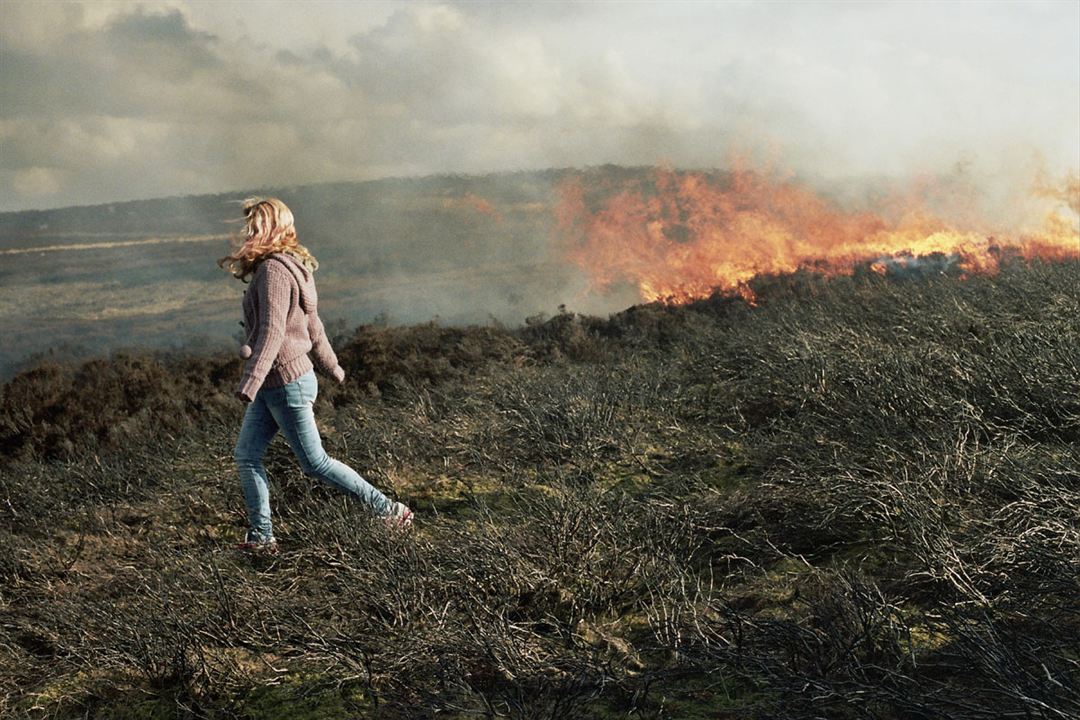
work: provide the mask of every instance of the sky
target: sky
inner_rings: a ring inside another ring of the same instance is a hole
[[[1080,2],[642,2],[243,2],[190,0],[82,2],[0,0],[0,212],[321,182],[446,173],[474,173],[604,164],[721,168],[739,158],[821,178],[892,177],[948,172],[958,167],[984,178],[1065,174],[1080,168]]]

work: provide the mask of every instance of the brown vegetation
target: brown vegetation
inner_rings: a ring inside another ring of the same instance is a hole
[[[281,443],[267,458],[283,554],[254,564],[230,551],[245,519],[230,456],[241,408],[230,396],[240,366],[232,357],[121,355],[76,366],[46,364],[14,377],[0,394],[0,714],[35,717],[450,717],[1068,718],[1080,707],[1080,264],[1009,265],[998,277],[891,279],[866,272],[825,282],[806,274],[756,281],[757,308],[720,296],[681,307],[639,306],[605,320],[564,313],[519,327],[362,327],[336,343],[350,379],[341,387],[323,380],[317,411],[329,450],[418,509],[418,526],[409,536],[386,535],[353,503],[304,477]]]

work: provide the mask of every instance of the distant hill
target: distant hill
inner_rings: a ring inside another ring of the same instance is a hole
[[[321,259],[320,282],[323,318],[349,326],[379,318],[398,323],[424,321],[437,317],[448,323],[500,321],[514,323],[565,303],[577,310],[603,313],[633,303],[633,293],[600,299],[586,296],[583,282],[553,248],[553,189],[566,169],[478,176],[442,176],[257,189],[224,194],[168,198],[39,211],[0,213],[0,326],[6,340],[0,353],[0,377],[9,377],[27,357],[61,346],[60,355],[86,355],[127,347],[222,346],[236,334],[242,285],[217,268],[215,260],[227,252],[227,236],[239,216],[237,201],[252,195],[280,196],[294,211],[301,240]],[[604,168],[605,174],[644,172],[632,169]]]
[[[60,357],[84,357],[120,349],[216,349],[235,344],[243,286],[218,268],[215,262],[229,250],[229,235],[239,228],[239,200],[252,195],[278,195],[294,210],[300,240],[318,256],[321,314],[336,334],[363,323],[406,324],[438,319],[445,324],[498,323],[513,325],[564,306],[574,312],[603,316],[650,298],[702,298],[717,288],[745,295],[747,279],[802,270],[843,275],[871,265],[880,273],[930,275],[952,272],[993,272],[1006,256],[1076,260],[1075,217],[1066,213],[1027,249],[998,243],[1007,236],[992,232],[949,231],[949,222],[924,218],[950,218],[957,203],[968,213],[967,195],[944,182],[910,198],[883,177],[840,182],[809,178],[778,178],[751,170],[685,170],[607,165],[581,169],[555,169],[472,176],[451,175],[272,188],[0,215],[0,380],[47,352]]]

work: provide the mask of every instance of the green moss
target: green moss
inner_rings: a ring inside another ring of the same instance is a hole
[[[476,517],[478,505],[492,510],[505,509],[513,506],[511,500],[515,492],[528,492],[533,483],[531,479],[524,479],[521,487],[511,487],[499,475],[464,475],[459,477],[443,474],[431,476],[418,469],[412,475],[412,479],[401,488],[401,493],[413,507],[424,514],[433,513],[459,520],[466,520]]]
[[[87,715],[98,720],[171,720],[188,716],[167,688],[153,694],[135,689],[120,691],[113,690],[102,694],[93,686],[115,684],[118,678],[113,678],[111,683],[102,683],[103,678],[91,678],[82,672],[53,683],[26,697],[13,708],[18,715],[24,717],[80,717]],[[373,707],[369,697],[357,683],[349,683],[339,686],[324,675],[316,673],[295,673],[276,684],[260,685],[227,703],[232,706],[226,716],[248,720],[331,720],[366,717]]]
[[[370,712],[372,705],[364,690],[356,685],[328,686],[324,679],[314,676],[298,675],[289,678],[281,684],[260,686],[250,691],[241,704],[237,716],[251,720],[335,720],[346,717],[354,717]]]
[[[111,702],[109,706],[99,709],[94,716],[97,720],[172,720],[178,716],[176,701],[172,698],[157,697],[143,700],[135,700],[128,697],[123,697]]]
[[[25,695],[14,704],[15,711],[29,717],[37,715],[46,716],[56,716],[67,712],[78,706],[80,700],[88,694],[88,689],[95,680],[89,673],[79,671],[67,676],[54,679]]]
[[[651,689],[644,701],[638,705],[639,714],[642,710],[645,717],[677,718],[681,720],[720,720],[750,717],[755,709],[760,707],[764,697],[755,687],[741,679],[714,676],[685,677],[666,681]],[[588,715],[595,720],[607,720],[627,716],[629,708],[621,704],[605,700],[592,706]]]
[[[115,677],[94,677],[82,672],[46,685],[41,690],[26,696],[12,708],[18,716],[30,718],[39,717],[92,717],[96,720],[172,720],[178,716],[177,699],[128,689],[123,691],[115,689],[121,680]]]

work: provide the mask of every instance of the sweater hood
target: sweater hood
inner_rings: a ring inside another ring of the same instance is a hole
[[[300,259],[288,253],[272,253],[267,259],[277,260],[289,270],[295,279],[300,290],[300,307],[308,314],[316,312],[317,296],[313,274],[303,263]]]

